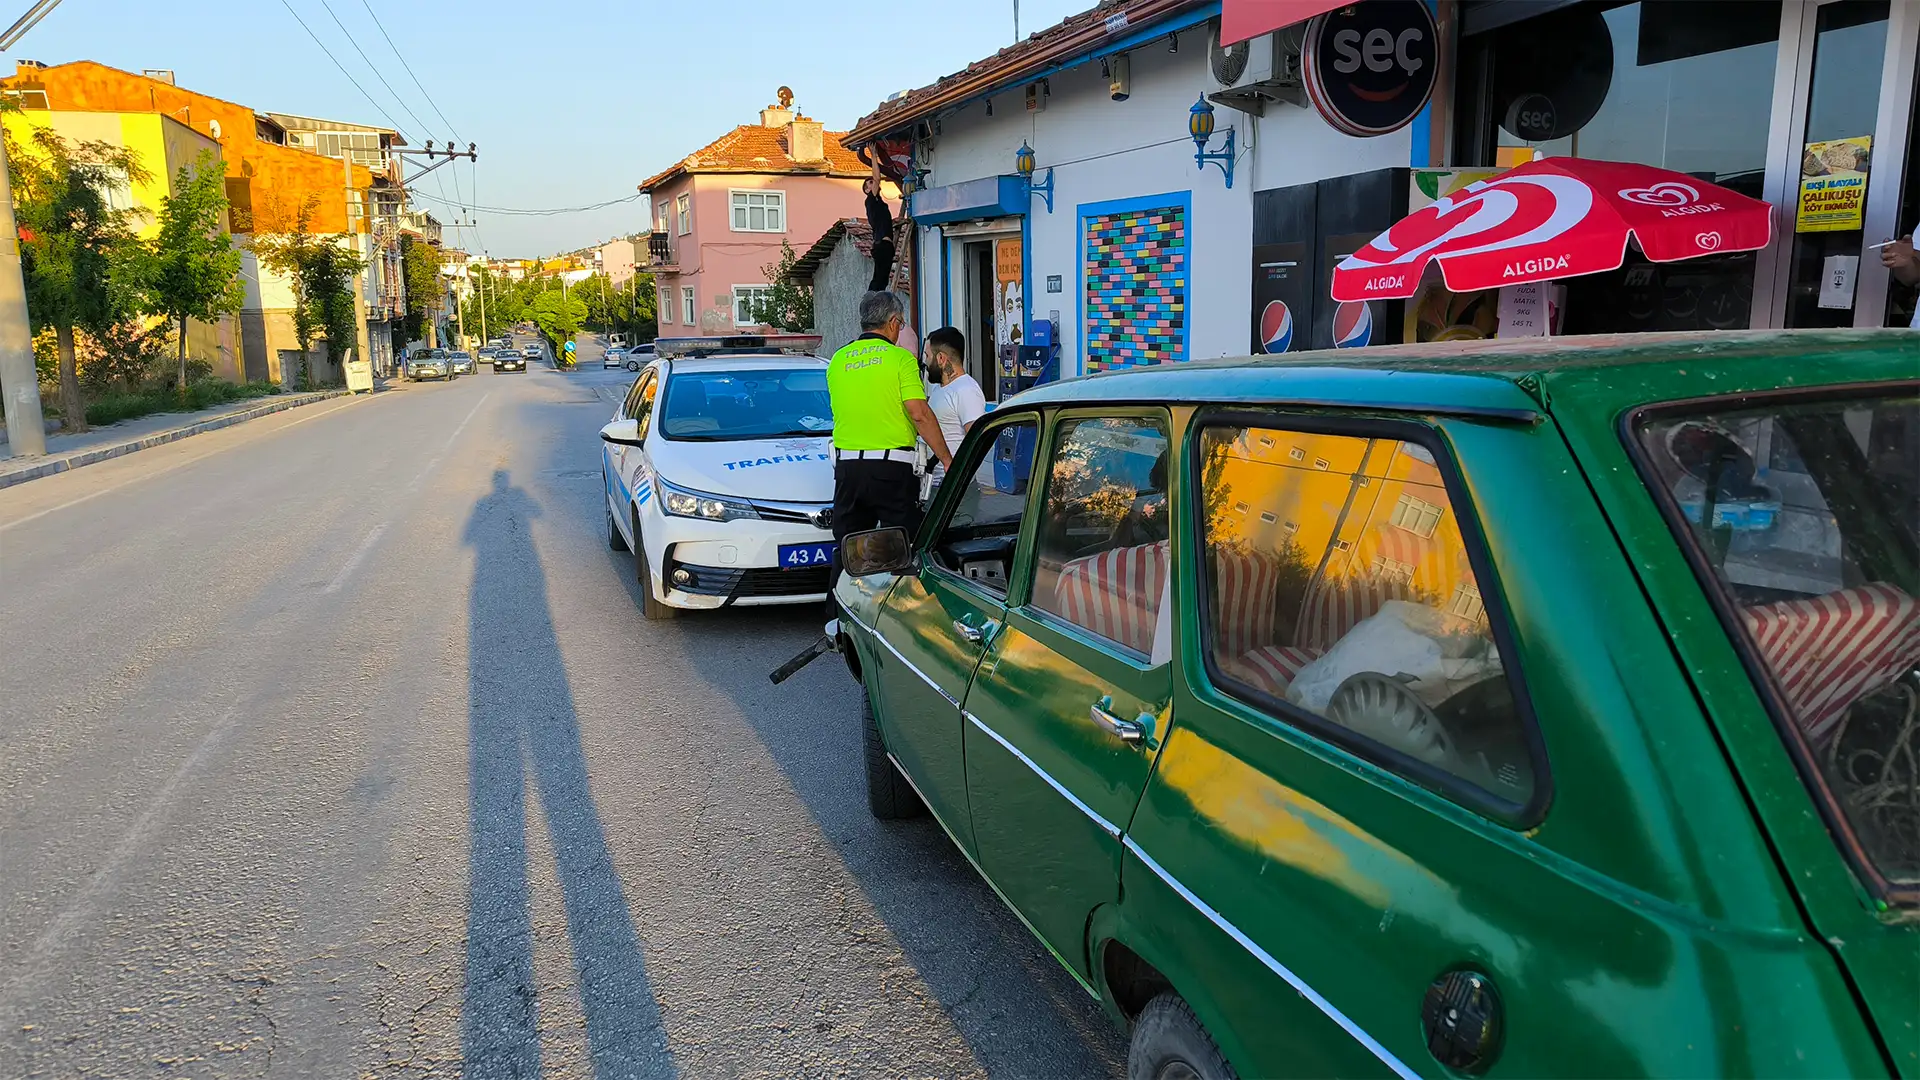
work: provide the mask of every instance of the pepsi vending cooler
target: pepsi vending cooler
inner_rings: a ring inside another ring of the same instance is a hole
[[[1253,193],[1253,259],[1251,352],[1259,354],[1401,342],[1403,335],[1404,301],[1374,301],[1364,304],[1336,304],[1330,294],[1334,266],[1407,214],[1411,170],[1390,168]]]

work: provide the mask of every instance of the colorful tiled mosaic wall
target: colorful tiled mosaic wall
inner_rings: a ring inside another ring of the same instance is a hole
[[[1086,352],[1088,372],[1127,366],[1186,360],[1185,329],[1188,270],[1185,208],[1167,207],[1088,217],[1085,222]]]

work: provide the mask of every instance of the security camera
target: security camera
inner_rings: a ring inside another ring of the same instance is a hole
[[[1122,54],[1112,58],[1109,63],[1109,91],[1111,99],[1117,102],[1127,100],[1130,96],[1130,63],[1128,55]]]

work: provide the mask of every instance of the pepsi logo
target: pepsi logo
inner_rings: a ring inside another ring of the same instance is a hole
[[[1294,319],[1289,307],[1283,301],[1275,300],[1266,305],[1261,315],[1260,336],[1262,351],[1269,354],[1283,353],[1290,350],[1294,335]]]
[[[1722,245],[1722,238],[1719,233],[1710,231],[1697,234],[1694,239],[1697,245],[1704,251],[1715,251]]]
[[[1341,303],[1336,309],[1332,326],[1335,348],[1363,347],[1370,344],[1373,327],[1373,322],[1370,305],[1364,302]]]
[[[1638,204],[1663,208],[1674,208],[1688,205],[1699,201],[1699,190],[1684,183],[1668,181],[1656,183],[1646,187],[1621,189],[1617,193],[1621,199]]]

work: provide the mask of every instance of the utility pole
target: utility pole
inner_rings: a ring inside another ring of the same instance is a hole
[[[479,312],[481,323],[481,338],[483,342],[490,340],[488,333],[486,306],[486,286],[488,273],[486,265],[483,261],[481,268],[481,275],[479,279]]]
[[[7,427],[9,452],[13,456],[41,456],[47,452],[44,418],[35,365],[18,234],[12,203],[10,176],[3,143],[0,143],[0,393],[4,393],[4,414]]]
[[[40,456],[46,454],[46,437],[42,404],[38,387],[16,220],[13,212],[10,173],[3,145],[0,141],[0,394],[3,398],[10,456]],[[58,4],[61,0],[38,0],[0,36],[0,50],[11,50],[21,37]]]
[[[465,348],[467,343],[464,328],[464,306],[457,284],[454,293],[454,303],[459,347]]]
[[[356,320],[356,336],[352,345],[351,358],[369,355],[370,349],[370,334],[367,322],[364,294],[364,268],[353,273],[353,290]],[[341,142],[345,196],[346,232],[350,247],[357,260],[361,254],[360,243],[354,230],[351,213],[355,199],[352,177],[352,162],[350,150],[344,137]],[[371,238],[371,187],[369,201],[363,219]],[[344,368],[340,375],[345,378]]]

